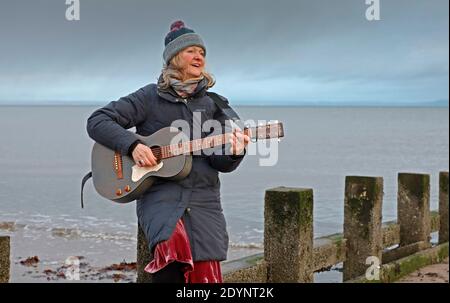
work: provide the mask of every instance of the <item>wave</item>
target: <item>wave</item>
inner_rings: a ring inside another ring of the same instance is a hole
[[[262,243],[252,243],[234,242],[230,242],[229,245],[231,248],[235,248],[252,249],[262,249],[264,248],[264,244]]]
[[[54,223],[49,226],[47,220],[40,222],[33,222],[32,219],[30,223],[21,223],[9,221],[0,222],[0,231],[13,232],[21,232],[30,235],[42,235],[51,238],[63,238],[67,240],[100,240],[106,241],[136,243],[137,241],[137,236],[135,233],[121,230],[112,231],[96,230],[91,230],[81,227],[60,227],[62,226]],[[263,243],[257,242],[232,241],[231,239],[229,245],[231,249],[263,249]],[[114,227],[122,227],[122,224],[114,224]],[[89,224],[85,227],[94,227]],[[107,228],[109,227],[105,225],[101,227]],[[132,230],[136,230],[133,225]],[[95,219],[93,216],[91,220]],[[241,238],[242,235],[237,237]],[[63,220],[67,223],[67,220]]]
[[[95,232],[74,228],[52,228],[51,231],[52,236],[59,237],[63,237],[69,239],[94,239],[114,241],[130,241],[135,242],[137,241],[137,237],[133,235],[123,232],[110,233],[102,232]]]
[[[121,231],[112,232],[96,231],[92,231],[84,229],[78,228],[52,227],[33,223],[44,223],[42,222],[33,222],[31,219],[31,223],[26,224],[9,221],[0,222],[0,231],[10,232],[39,233],[48,233],[54,237],[60,237],[72,240],[77,239],[93,239],[115,241],[129,241],[136,242],[138,238],[133,234]]]
[[[25,224],[18,224],[15,222],[0,222],[0,230],[12,232],[14,232],[20,229],[24,229],[26,226]]]

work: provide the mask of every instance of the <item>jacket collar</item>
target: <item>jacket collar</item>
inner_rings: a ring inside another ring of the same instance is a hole
[[[176,93],[174,89],[170,86],[169,88],[165,89],[159,87],[159,83],[162,82],[162,75],[159,76],[157,87],[157,92],[159,96],[168,101],[176,103],[179,102],[183,102],[183,100],[193,100],[197,98],[203,97],[206,93],[207,89],[208,80],[205,78],[200,81],[198,85],[194,91],[189,97],[185,98],[183,98]]]

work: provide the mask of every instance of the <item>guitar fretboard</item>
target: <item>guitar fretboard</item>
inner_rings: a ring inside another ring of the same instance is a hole
[[[177,144],[169,145],[158,147],[153,147],[151,148],[154,155],[159,159],[164,159],[182,155],[187,155],[199,151],[224,145],[228,143],[233,134],[234,133],[226,133],[224,134],[211,136],[190,141],[185,142],[181,142]],[[281,122],[274,124],[266,124],[268,125],[249,128],[245,128],[243,132],[252,139],[266,139],[283,137],[284,134]]]

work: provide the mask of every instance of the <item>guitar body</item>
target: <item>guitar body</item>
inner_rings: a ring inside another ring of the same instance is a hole
[[[92,151],[92,173],[93,183],[96,190],[101,196],[118,203],[126,203],[134,201],[142,195],[146,190],[152,186],[156,178],[164,178],[172,180],[179,180],[184,178],[190,173],[192,166],[192,156],[188,155],[180,155],[169,158],[162,159],[156,167],[150,168],[138,168],[132,157],[126,155],[122,155],[98,143],[95,143]],[[149,147],[159,147],[173,144],[172,139],[181,133],[177,128],[169,127],[161,129],[147,137],[135,135]]]
[[[158,177],[171,180],[181,180],[190,174],[192,166],[192,156],[194,152],[226,144],[234,134],[228,133],[201,138],[186,142],[184,133],[174,127],[165,127],[147,137],[135,135],[145,144],[152,149],[153,154],[158,158],[158,165],[151,167],[138,167],[132,157],[118,153],[98,143],[94,144],[91,157],[93,182],[96,190],[100,195],[112,201],[120,203],[127,203],[136,200],[150,188]],[[251,138],[260,139],[280,138],[284,136],[284,130],[281,122],[274,123],[250,128],[244,128],[244,133]],[[83,178],[82,189],[85,181]]]

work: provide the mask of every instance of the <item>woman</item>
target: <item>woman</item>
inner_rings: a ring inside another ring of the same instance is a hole
[[[153,185],[137,202],[137,212],[138,222],[148,241],[150,250],[154,257],[145,270],[152,274],[152,282],[223,282],[219,262],[226,259],[228,244],[228,236],[220,200],[220,183],[217,172],[230,172],[236,169],[245,155],[245,148],[250,138],[238,130],[231,138],[226,147],[231,153],[219,153],[194,155],[190,175],[179,181],[157,180]],[[148,85],[127,96],[112,102],[92,114],[88,119],[87,130],[90,137],[101,144],[132,157],[138,166],[153,166],[158,163],[150,148],[138,140],[134,134],[125,129],[136,127],[136,133],[147,136],[164,127],[170,126],[173,121],[182,119],[188,123],[191,130],[202,122],[213,119],[224,125],[226,120],[230,119],[205,92],[216,83],[211,75],[204,71],[206,48],[200,36],[185,26],[181,20],[173,23],[165,39],[164,67],[157,83]],[[201,136],[205,138],[209,133],[202,130]]]

